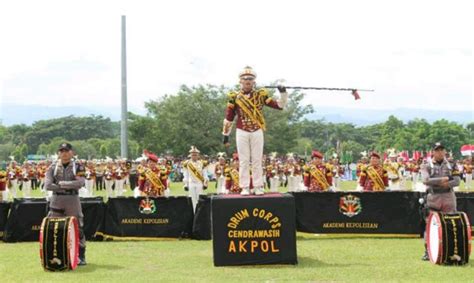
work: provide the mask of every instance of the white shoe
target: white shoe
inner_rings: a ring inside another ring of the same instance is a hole
[[[243,195],[250,195],[250,193],[249,188],[243,188],[240,194]]]
[[[255,191],[255,195],[263,195],[264,193],[264,191],[262,187],[258,187],[260,188],[256,188]]]

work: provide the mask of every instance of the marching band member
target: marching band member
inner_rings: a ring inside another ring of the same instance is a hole
[[[288,155],[287,153],[287,164],[285,170],[287,178],[288,184],[288,192],[295,192],[299,191],[300,185],[302,180],[301,169],[300,165],[295,161],[294,155],[293,153],[289,153]]]
[[[24,199],[25,198],[31,198],[32,182],[31,180],[34,175],[34,171],[29,163],[25,162],[21,172],[22,190]]]
[[[0,168],[0,202],[4,201],[2,200],[7,200],[7,198],[8,198],[6,189],[8,180],[7,176],[7,172],[4,164],[2,164]]]
[[[233,120],[237,115],[237,128],[236,133],[237,149],[239,156],[239,179],[242,190],[241,195],[250,195],[250,168],[251,166],[253,184],[255,188],[255,194],[260,195],[264,193],[263,187],[264,185],[262,168],[263,144],[264,144],[263,133],[266,129],[266,126],[262,110],[264,106],[268,106],[272,108],[281,110],[286,107],[288,96],[285,87],[279,85],[278,89],[281,94],[280,99],[276,100],[270,97],[266,89],[255,89],[255,82],[256,74],[251,67],[245,67],[243,71],[239,74],[240,84],[240,90],[237,92],[231,92],[228,96],[229,100],[227,105],[223,128],[224,142],[228,145],[228,137],[231,131]]]
[[[390,149],[388,150],[389,154],[389,159],[387,159],[384,163],[385,170],[387,171],[389,180],[389,189],[392,190],[399,190],[400,188],[400,175],[399,168],[400,166],[396,159],[397,157],[396,152],[395,154],[395,149]]]
[[[108,199],[112,197],[113,193],[114,177],[114,167],[112,158],[106,157],[106,166],[104,170],[104,175],[103,175],[106,193],[106,198]]]
[[[410,163],[408,165],[408,171],[409,171],[411,175],[412,185],[412,190],[415,191],[417,190],[419,174],[420,170],[420,160],[422,159],[412,159]]]
[[[208,178],[207,174],[206,169],[207,164],[198,158],[200,152],[195,146],[191,146],[190,152],[190,159],[186,160],[183,164],[183,173],[184,177],[183,181],[184,185],[184,189],[189,192],[189,196],[191,197],[194,211],[196,209],[197,203],[199,199],[199,195],[203,193],[203,190],[207,189],[208,183]]]
[[[362,186],[364,191],[384,191],[389,184],[387,171],[384,168],[380,163],[380,157],[377,153],[373,152],[370,159],[370,164],[364,168],[360,175],[359,185]]]
[[[312,159],[311,163],[306,169],[304,176],[304,183],[306,190],[310,192],[327,191],[331,188],[332,184],[332,174],[330,170],[326,166],[323,162],[323,155],[319,151],[313,150],[312,155],[311,154]]]
[[[90,160],[86,162],[85,171],[85,188],[87,191],[87,196],[91,197],[93,195],[93,191],[95,183],[95,167],[92,161],[90,161]]]
[[[139,185],[139,189],[143,196],[152,197],[160,197],[165,196],[166,184],[162,180],[162,171],[158,163],[159,161],[158,157],[154,153],[144,150],[144,154],[147,159],[147,165],[137,168],[137,172],[140,172]]]
[[[468,190],[472,189],[472,178],[473,166],[472,157],[470,157],[466,159],[463,166],[463,170],[465,177],[465,189]]]
[[[267,166],[267,169],[266,176],[269,183],[269,191],[272,192],[278,192],[278,187],[280,186],[279,169],[279,165],[277,164],[276,153],[275,151],[270,158],[271,162],[270,166]]]
[[[400,177],[400,185],[399,185],[401,190],[405,190],[407,189],[407,185],[408,169],[407,171],[406,166],[403,156],[402,158],[401,156],[397,158],[398,168],[398,173]]]
[[[224,194],[227,192],[226,183],[226,178],[225,174],[227,165],[226,167],[225,153],[221,152],[217,153],[218,158],[218,162],[215,166],[214,170],[216,181],[216,186],[217,190],[216,190],[218,194]],[[238,182],[237,185],[238,187]]]
[[[104,188],[104,174],[106,166],[101,160],[97,161],[95,168],[95,186],[96,190],[103,190]]]
[[[37,170],[38,185],[41,191],[43,192],[47,191],[44,188],[44,182],[46,171],[48,167],[49,166],[46,166],[44,161],[41,161],[38,163]]]
[[[365,168],[368,164],[367,153],[368,152],[364,151],[360,153],[362,157],[361,158],[359,162],[357,163],[356,168],[357,186],[356,190],[358,191],[362,191],[363,189],[363,188],[360,184],[360,175],[361,173]]]
[[[141,182],[143,182],[145,177],[144,176],[145,171],[147,168],[147,163],[148,157],[144,155],[143,155],[135,160],[137,161],[135,162],[139,162],[139,163],[136,168],[137,174],[137,188],[136,186],[133,190],[134,196],[136,198],[142,194],[140,187]]]
[[[124,185],[126,178],[127,174],[127,170],[125,166],[125,161],[123,160],[119,160],[118,159],[117,164],[114,168],[113,173],[115,188],[115,196],[123,196],[124,190]]]
[[[239,194],[241,193],[241,189],[239,186],[239,163],[238,156],[239,155],[235,154],[232,161],[231,165],[225,168],[225,188],[228,193],[235,194]]]
[[[164,157],[160,161],[160,165],[159,167],[161,171],[160,173],[160,177],[163,184],[165,188],[164,192],[164,196],[168,197],[169,195],[170,197],[170,182],[169,177],[172,171],[172,167],[167,161]]]
[[[21,174],[22,170],[21,169],[13,159],[13,157],[10,157],[12,160],[8,168],[7,167],[8,184],[7,188],[9,193],[12,197],[12,198],[16,198],[19,186],[19,184],[21,180]]]

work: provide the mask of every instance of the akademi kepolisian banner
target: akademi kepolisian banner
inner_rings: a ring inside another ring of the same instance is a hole
[[[105,215],[103,228],[96,234],[113,239],[135,239],[158,238],[186,238],[191,236],[193,221],[193,211],[190,197],[179,196],[181,197],[171,197],[147,198],[143,197],[137,198],[109,198],[107,205]]]
[[[38,241],[42,221],[47,213],[47,203],[46,199],[14,199],[8,218],[4,233],[4,241],[9,242],[32,241]]]
[[[421,222],[420,205],[419,201],[421,194],[417,192],[319,192],[313,193],[303,192],[301,193],[293,193],[296,205],[296,214],[297,230],[303,232],[318,233],[325,234],[323,233],[364,234],[380,234],[399,236],[419,236],[421,231]]]
[[[270,264],[297,264],[296,241],[295,210],[294,198],[288,194],[267,194],[262,196],[219,195],[211,198],[211,212],[214,262],[214,266],[239,265]]]
[[[105,212],[105,204],[102,197],[91,197],[87,198],[81,198],[81,202],[82,210],[84,217],[83,221],[84,223],[84,233],[87,240],[94,240],[96,233],[103,223],[103,220]]]

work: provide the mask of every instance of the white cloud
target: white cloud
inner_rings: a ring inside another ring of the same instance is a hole
[[[120,14],[127,14],[129,106],[142,107],[144,102],[163,94],[175,92],[181,84],[192,85],[202,83],[233,85],[241,68],[248,64],[256,68],[259,82],[264,83],[283,78],[290,84],[317,86],[375,88],[376,93],[361,93],[363,99],[355,103],[349,94],[339,93],[313,92],[308,95],[307,102],[315,105],[372,108],[394,108],[405,107],[435,109],[466,110],[473,109],[472,76],[472,20],[468,1],[439,2],[431,1],[208,1],[12,1],[0,5],[0,29],[3,43],[0,47],[0,103],[56,105],[97,105],[120,106]]]

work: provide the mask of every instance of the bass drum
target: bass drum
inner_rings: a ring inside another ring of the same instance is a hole
[[[41,263],[44,269],[50,271],[55,271],[74,270],[78,264],[79,242],[79,231],[78,222],[75,217],[47,217],[43,219],[40,232],[40,253]]]
[[[430,260],[433,264],[448,265],[463,265],[468,263],[471,250],[471,228],[469,220],[467,216],[464,212],[449,213],[431,212],[428,218],[427,225],[427,247]]]

